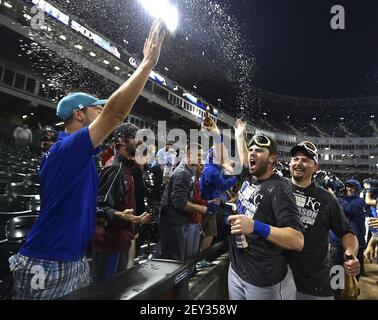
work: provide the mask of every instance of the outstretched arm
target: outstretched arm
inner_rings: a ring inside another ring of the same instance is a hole
[[[131,110],[136,100],[141,93],[148,79],[150,73],[157,63],[160,55],[161,47],[165,34],[165,30],[163,25],[163,21],[160,19],[155,21],[150,31],[149,36],[144,45],[144,58],[140,65],[131,77],[117,90],[113,93],[107,102],[102,112],[89,127],[89,132],[93,146],[96,147],[102,143],[102,142],[116,127],[120,123],[125,119]]]
[[[256,234],[275,244],[277,246],[281,248],[286,250],[301,251],[304,245],[304,238],[303,233],[291,227],[284,227],[280,228],[271,226],[254,220],[244,215],[233,215],[228,217],[231,224],[231,234],[242,234],[246,235],[251,234]]]

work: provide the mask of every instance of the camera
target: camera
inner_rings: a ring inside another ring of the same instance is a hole
[[[330,189],[337,195],[335,196],[342,196],[344,192],[345,188],[345,186],[341,179],[339,178],[335,175],[329,172],[319,171],[314,178],[316,183],[320,186],[327,190]]]
[[[372,197],[377,199],[378,195],[378,179],[368,178],[364,180],[363,179],[364,193],[364,197],[368,191],[369,192],[372,193]]]

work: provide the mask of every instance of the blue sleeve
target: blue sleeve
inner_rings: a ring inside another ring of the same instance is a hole
[[[339,202],[332,195],[328,195],[329,199],[329,212],[330,214],[328,216],[330,220],[329,222],[330,224],[330,229],[337,237],[342,238],[345,234],[350,233],[354,233],[350,226],[348,220],[347,222],[346,216]]]
[[[221,191],[225,191],[231,188],[237,183],[238,179],[237,177],[228,178],[224,178],[222,174],[217,173],[213,173],[211,176],[211,180],[213,185],[219,190]]]
[[[363,215],[364,213],[364,208],[365,204],[363,200],[359,198],[353,199],[352,201],[348,201],[342,198],[340,198],[338,199],[346,215]]]

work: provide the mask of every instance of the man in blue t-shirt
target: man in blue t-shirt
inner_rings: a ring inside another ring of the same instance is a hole
[[[111,95],[107,101],[100,100],[86,93],[77,93],[64,97],[57,106],[57,115],[64,120],[65,132],[60,132],[58,140],[45,155],[41,163],[40,180],[41,209],[39,218],[32,228],[23,246],[18,253],[9,259],[10,267],[13,274],[16,299],[57,299],[89,284],[89,267],[85,257],[86,250],[92,237],[95,227],[96,198],[98,189],[98,178],[94,158],[97,148],[122,120],[126,118],[143,89],[151,71],[157,63],[165,33],[162,20],[158,19],[154,23],[144,47],[144,59],[130,79]]]

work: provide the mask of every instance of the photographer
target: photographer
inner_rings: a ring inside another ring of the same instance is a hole
[[[361,274],[364,274],[364,261],[363,254],[366,244],[364,236],[365,234],[365,201],[359,197],[361,186],[358,180],[350,179],[345,182],[346,189],[344,196],[337,198],[353,231],[356,235],[359,243],[359,248],[357,256],[360,263]],[[339,265],[343,263],[343,250],[341,240],[331,230],[330,235],[331,248],[330,249],[330,261],[331,265]]]

